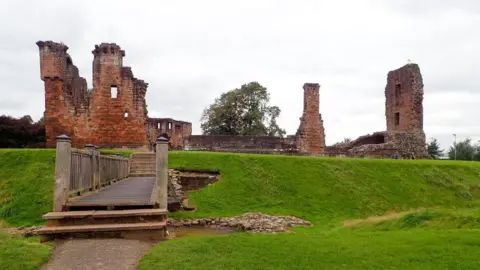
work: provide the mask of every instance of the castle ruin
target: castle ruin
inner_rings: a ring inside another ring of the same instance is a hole
[[[385,103],[386,131],[376,132],[370,135],[364,135],[349,143],[340,147],[327,147],[328,155],[332,156],[345,155],[343,156],[362,157],[388,158],[397,155],[402,158],[430,158],[426,149],[426,138],[423,129],[423,102],[424,88],[423,81],[419,66],[416,64],[409,64],[389,72],[387,76],[387,84],[385,88]]]
[[[300,125],[296,134],[299,138],[299,151],[303,153],[308,153],[314,155],[319,155],[324,153],[325,145],[325,135],[322,117],[319,111],[319,95],[320,85],[316,83],[305,83],[303,87],[304,91],[304,103],[303,114],[300,120]]]
[[[157,128],[151,125],[154,119],[149,119],[145,99],[148,83],[134,77],[131,67],[123,66],[123,58],[126,52],[114,43],[103,43],[94,47],[93,54],[93,89],[88,90],[85,78],[79,76],[79,72],[67,51],[68,47],[64,44],[51,41],[37,41],[40,53],[40,60],[41,78],[44,82],[45,90],[45,105],[44,120],[46,132],[46,147],[55,147],[56,135],[67,134],[71,137],[73,146],[82,146],[88,143],[92,143],[103,148],[150,148],[156,137],[150,138],[160,134],[168,136],[171,140],[172,147],[179,147],[176,143],[183,140],[183,137],[191,134],[191,123],[181,122],[182,130],[176,129],[178,121],[169,118],[164,129]]]
[[[169,138],[169,149],[280,154],[388,158],[397,155],[402,158],[428,158],[423,127],[423,81],[419,66],[415,64],[409,64],[388,73],[385,91],[385,106],[386,130],[363,136],[343,145],[325,146],[325,131],[319,105],[319,97],[320,85],[316,83],[305,83],[303,87],[304,98],[303,111],[297,133],[284,138],[271,136],[226,136],[192,135],[192,126],[190,122],[180,121],[169,118],[149,118],[145,99],[148,83],[135,77],[130,67],[123,65],[124,51],[116,43],[102,43],[93,49],[93,89],[88,89],[86,80],[82,77],[67,51],[68,46],[50,41],[39,41],[41,78],[44,82],[45,90],[45,107],[44,120],[46,132],[46,147],[55,147],[57,136],[63,134],[70,136],[75,147],[91,143],[103,148],[117,148],[152,149],[157,137],[162,136]]]

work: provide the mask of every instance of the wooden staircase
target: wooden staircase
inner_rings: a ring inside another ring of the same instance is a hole
[[[161,137],[156,140],[156,153],[136,153],[131,155],[130,160],[120,156],[102,155],[94,145],[86,145],[84,150],[72,148],[70,138],[65,135],[57,136],[56,160],[54,184],[53,211],[42,216],[47,221],[47,225],[35,231],[45,240],[67,237],[91,237],[100,236],[158,240],[164,239],[167,232],[168,198],[168,139]],[[157,160],[159,168],[164,170],[157,170]]]
[[[155,153],[135,153],[131,155],[130,166],[130,176],[132,177],[155,176],[156,170],[156,157]]]
[[[164,209],[134,209],[130,210],[114,210],[110,211],[106,210],[97,211],[95,210],[60,212],[51,212],[42,216],[47,222],[47,226],[37,230],[37,234],[44,236],[45,240],[55,238],[91,236],[104,236],[141,239],[160,240],[164,238],[167,226],[167,215],[168,211]]]

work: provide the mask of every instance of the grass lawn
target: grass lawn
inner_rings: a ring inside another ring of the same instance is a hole
[[[47,262],[52,247],[45,244],[40,244],[38,237],[25,239],[20,237],[12,236],[0,231],[0,269],[13,269],[30,270],[38,269],[39,266]]]
[[[242,233],[227,235],[186,237],[160,243],[141,260],[140,269],[371,269],[479,269],[480,245],[480,163],[468,162],[405,160],[341,159],[216,153],[170,152],[168,166],[217,170],[221,171],[221,180],[198,192],[192,192],[189,201],[198,207],[196,212],[173,213],[171,217],[231,216],[256,211],[272,214],[285,214],[298,216],[312,222],[314,226],[310,228],[296,228],[294,234],[269,235]],[[42,225],[41,215],[51,210],[55,150],[0,150],[0,218],[10,226]],[[390,211],[399,212],[408,210],[413,212],[375,221],[356,222],[354,226],[344,227],[344,221],[386,214]],[[49,248],[36,244],[27,244],[29,240],[0,238],[0,245],[36,247],[39,254]],[[0,256],[7,256],[0,250]]]
[[[251,235],[244,233],[235,235],[208,237],[188,237],[165,242],[158,245],[145,256],[141,262],[140,269],[480,269],[480,230],[450,231],[446,230],[436,231],[417,229],[403,231],[358,233],[349,231],[341,231],[324,233],[316,229],[298,231],[293,235]]]
[[[192,195],[190,201],[198,207],[198,211],[193,213],[176,213],[170,216],[230,216],[252,211],[259,211],[271,214],[292,214],[313,222],[314,228],[296,228],[294,234],[269,235],[254,235],[247,233],[217,236],[189,237],[160,243],[142,259],[139,269],[350,269],[480,269],[480,230],[476,220],[480,221],[479,202],[480,164],[468,162],[401,160],[337,159],[293,157],[176,152],[170,154],[170,167],[200,168],[221,170],[222,177],[220,181]],[[386,214],[389,210],[397,212],[421,208],[427,209],[374,223],[363,222],[352,228],[345,228],[342,221]]]

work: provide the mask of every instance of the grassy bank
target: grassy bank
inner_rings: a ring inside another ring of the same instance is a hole
[[[47,262],[48,257],[52,248],[50,245],[40,244],[38,238],[31,238],[27,239],[9,235],[4,232],[0,231],[0,269],[14,269],[31,270],[38,269],[39,266]]]
[[[200,168],[219,170],[222,176],[220,181],[198,192],[192,193],[190,201],[198,207],[198,212],[174,214],[178,216],[228,216],[242,214],[249,211],[259,211],[272,214],[290,214],[302,217],[314,223],[314,228],[295,228],[295,234],[269,235],[253,235],[246,233],[222,236],[182,238],[159,244],[143,258],[139,269],[177,268],[186,269],[446,269],[479,269],[480,242],[479,231],[472,220],[476,213],[480,196],[478,189],[480,182],[480,164],[471,162],[341,159],[220,154],[216,153],[188,153],[180,152],[170,154],[170,167]],[[421,216],[430,216],[420,211],[400,216],[395,220],[389,220],[369,226],[345,227],[343,221],[381,215],[389,211],[398,212],[421,208],[436,209],[437,213],[450,213],[428,227]],[[464,213],[471,224],[463,227],[456,226],[463,221],[455,218],[458,213]]]
[[[191,193],[190,203],[197,206],[197,212],[175,213],[170,216],[231,216],[256,211],[272,214],[295,215],[313,222],[313,228],[295,228],[295,234],[269,235],[252,235],[247,233],[204,237],[189,237],[160,243],[143,258],[139,269],[155,269],[168,267],[178,269],[402,269],[474,269],[479,267],[476,257],[480,256],[480,225],[480,213],[478,209],[480,194],[480,163],[443,161],[352,159],[336,159],[215,153],[171,152],[169,156],[169,167],[178,167],[217,170],[221,172],[221,180],[200,191]],[[41,215],[51,210],[55,151],[51,150],[0,150],[0,217],[11,226],[25,226],[42,224]],[[409,210],[406,214],[371,222],[360,222],[348,227],[344,226],[345,221],[383,215],[389,211],[398,212]]]
[[[0,150],[0,218],[7,222],[11,226],[28,226],[42,224],[42,215],[52,209],[53,189],[53,178],[55,167],[55,150],[38,150],[34,149],[24,150],[23,149],[13,150]]]
[[[401,211],[413,208],[437,206],[466,208],[478,206],[480,195],[480,164],[471,162],[426,161],[412,160],[327,159],[319,158],[224,154],[176,152],[171,154],[169,162],[171,167],[199,168],[219,170],[222,176],[220,181],[199,192],[192,193],[190,201],[198,207],[198,211],[193,213],[185,213],[181,215],[212,216],[227,216],[240,214],[250,211],[260,211],[273,214],[293,214],[320,223],[339,221],[349,218],[359,218],[374,215],[380,215],[390,210]]]

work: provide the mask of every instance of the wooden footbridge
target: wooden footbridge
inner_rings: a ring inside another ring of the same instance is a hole
[[[42,236],[58,237],[82,234],[102,234],[127,237],[147,236],[154,239],[163,238],[167,228],[168,184],[168,138],[157,138],[155,153],[136,153],[127,158],[120,155],[101,155],[97,147],[93,145],[86,145],[84,150],[71,148],[71,141],[67,135],[57,137],[54,200],[53,211],[44,215],[47,225],[36,232]]]

